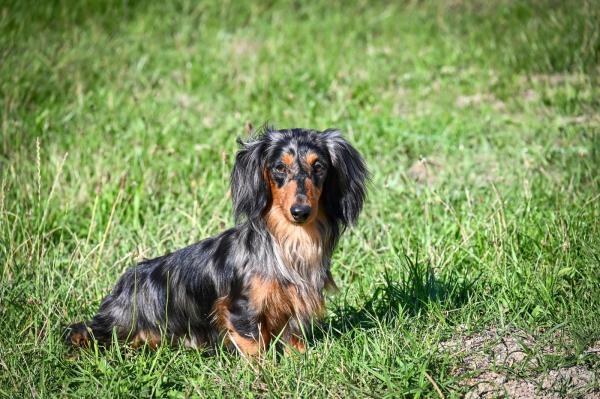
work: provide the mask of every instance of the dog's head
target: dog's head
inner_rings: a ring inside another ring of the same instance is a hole
[[[245,218],[252,221],[263,217],[267,211],[276,212],[290,224],[301,225],[312,223],[320,214],[325,214],[329,221],[342,228],[355,222],[362,208],[366,192],[367,169],[361,156],[341,135],[337,130],[318,131],[303,129],[274,130],[267,127],[257,138],[240,143],[242,147],[237,155],[231,179],[233,205],[236,221]]]

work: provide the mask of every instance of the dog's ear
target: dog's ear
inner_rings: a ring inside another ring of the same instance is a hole
[[[324,193],[326,197],[325,205],[328,214],[344,227],[355,223],[362,209],[366,193],[366,186],[369,175],[365,162],[357,150],[346,141],[337,130],[329,129],[321,133],[321,137],[324,141],[329,153],[332,166],[328,172]]]
[[[241,149],[237,154],[231,177],[231,189],[233,204],[234,215],[236,222],[240,222],[244,218],[251,221],[259,218],[267,205],[269,201],[270,191],[263,172],[265,165],[264,157],[263,157],[266,145],[262,139],[244,142],[238,139]]]

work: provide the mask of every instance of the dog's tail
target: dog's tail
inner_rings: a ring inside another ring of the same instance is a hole
[[[110,344],[112,334],[111,330],[104,327],[103,323],[99,323],[95,318],[87,322],[81,322],[73,324],[66,328],[64,334],[64,338],[65,344],[71,347],[89,347],[94,340],[100,345],[103,346]]]
[[[68,346],[75,347],[88,347],[93,336],[93,332],[88,330],[87,323],[83,322],[73,324],[66,328],[64,334],[64,338],[65,342]]]

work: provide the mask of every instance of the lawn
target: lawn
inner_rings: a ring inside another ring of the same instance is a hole
[[[0,397],[211,397],[432,397],[491,396],[600,397],[600,1],[588,1],[325,2],[55,1],[18,0],[0,3]],[[267,123],[280,127],[339,128],[364,156],[372,174],[367,203],[357,226],[345,233],[333,257],[333,272],[341,291],[328,296],[328,316],[314,328],[306,355],[279,356],[272,352],[253,360],[222,352],[214,356],[173,347],[69,351],[60,340],[65,325],[91,317],[122,271],[142,258],[158,256],[217,233],[233,224],[228,184],[238,137],[247,137],[245,126]]]

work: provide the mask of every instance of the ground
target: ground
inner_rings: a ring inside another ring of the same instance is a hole
[[[556,1],[342,2],[203,2],[71,1],[37,2],[23,0],[0,3],[0,397],[417,397],[600,397],[600,217],[600,4],[596,1],[560,2]],[[306,355],[276,356],[275,352],[251,361],[225,352],[209,357],[199,351],[160,347],[157,351],[116,346],[106,350],[68,351],[60,337],[66,324],[90,317],[119,275],[139,258],[157,256],[212,235],[233,224],[228,183],[237,137],[246,137],[248,122],[258,126],[266,121],[278,127],[340,128],[364,156],[372,173],[368,199],[358,225],[345,233],[333,258],[333,272],[341,291],[328,297],[328,316],[314,328]]]

